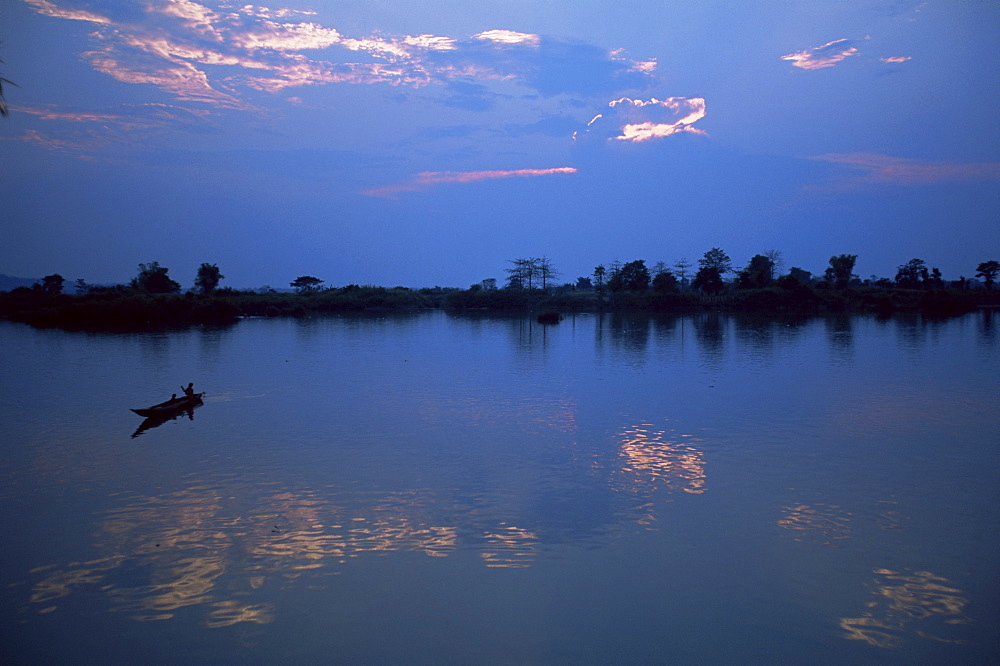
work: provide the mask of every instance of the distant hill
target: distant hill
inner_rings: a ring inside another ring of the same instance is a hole
[[[0,274],[0,291],[10,291],[19,287],[30,287],[37,282],[41,282],[41,279],[22,278],[10,276],[4,274]]]

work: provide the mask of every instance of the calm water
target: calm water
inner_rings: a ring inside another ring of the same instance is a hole
[[[995,663],[1000,657],[1000,408],[1000,316],[982,313],[943,322],[850,317],[779,323],[717,315],[655,319],[584,315],[545,328],[528,319],[454,316],[431,312],[411,316],[244,321],[228,329],[140,335],[94,335],[37,330],[0,321],[3,450],[2,648],[4,662],[594,663]],[[207,393],[204,405],[151,428],[128,410],[160,401],[189,381]]]

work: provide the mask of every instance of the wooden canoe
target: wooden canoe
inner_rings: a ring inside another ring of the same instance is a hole
[[[161,416],[168,415],[173,413],[201,403],[201,399],[204,393],[198,393],[188,396],[181,396],[146,408],[130,410],[141,416],[148,417]]]

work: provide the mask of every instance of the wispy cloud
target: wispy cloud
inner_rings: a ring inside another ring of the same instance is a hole
[[[582,133],[575,134],[573,138],[581,138],[589,134],[595,135],[612,140],[636,143],[666,137],[683,132],[706,134],[703,130],[692,125],[706,116],[706,103],[704,98],[694,98],[672,97],[662,100],[654,98],[647,100],[638,100],[625,97],[608,102],[608,111],[596,116]]]
[[[400,193],[405,192],[421,191],[442,184],[459,184],[498,179],[534,177],[563,174],[572,174],[578,171],[572,167],[556,167],[543,169],[495,170],[458,172],[454,171],[424,172],[418,173],[408,181],[400,184],[366,190],[362,194],[375,197],[394,198]]]
[[[105,14],[66,8],[51,0],[24,0],[40,14],[58,18],[87,21],[96,25],[96,48],[84,54],[92,67],[122,82],[153,85],[178,99],[233,109],[251,109],[243,94],[246,89],[278,92],[292,87],[340,84],[381,84],[416,87],[455,81],[516,81],[543,94],[573,93],[602,81],[605,91],[652,75],[655,61],[630,61],[621,50],[593,53],[594,49],[544,39],[539,35],[504,29],[485,30],[466,39],[428,34],[396,36],[374,35],[352,36],[304,16],[314,17],[316,13],[246,5],[237,9],[227,3],[213,9],[193,0],[146,0],[138,13],[130,2],[106,6]],[[550,90],[545,84],[558,77],[564,89]],[[565,76],[566,71],[579,70],[576,80]],[[546,76],[547,69],[555,69],[556,77]],[[353,60],[352,54],[364,54],[364,58]]]
[[[23,0],[36,9],[34,10],[40,14],[52,17],[73,20],[78,20],[101,24],[111,24],[110,20],[102,16],[85,10],[65,9],[58,6],[54,3],[47,0]]]
[[[912,56],[895,56],[891,57],[886,57],[880,58],[881,62],[886,63],[902,63],[912,59]]]
[[[45,124],[25,131],[20,140],[50,150],[83,156],[90,155],[109,146],[141,145],[154,135],[165,133],[182,127],[190,131],[205,131],[211,128],[210,119],[214,112],[207,109],[194,109],[155,103],[122,107],[116,112],[94,112],[43,107],[17,107],[18,113],[33,117]]]
[[[793,66],[808,70],[815,70],[834,66],[848,57],[859,54],[858,49],[852,45],[852,41],[847,39],[839,39],[817,47],[781,56],[782,60],[792,61]]]
[[[885,185],[908,186],[965,181],[972,182],[979,181],[1000,180],[1000,162],[955,163],[922,161],[879,154],[865,153],[844,153],[814,156],[810,159],[844,165],[854,170],[854,174],[825,187],[817,188],[838,190],[853,189],[866,186]]]

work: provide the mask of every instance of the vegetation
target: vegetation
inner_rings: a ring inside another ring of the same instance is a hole
[[[17,84],[10,80],[0,75],[0,117],[8,117],[9,113],[9,109],[4,94],[3,85],[5,84],[17,86]],[[0,60],[0,64],[4,61]]]
[[[603,309],[660,312],[711,309],[796,315],[829,312],[872,312],[881,314],[914,311],[936,316],[959,314],[981,306],[1000,307],[1000,291],[993,289],[1000,270],[1000,261],[985,261],[976,267],[981,286],[963,278],[946,283],[938,270],[915,258],[900,266],[893,280],[875,277],[862,281],[853,272],[857,255],[833,255],[821,279],[795,266],[779,276],[780,253],[771,251],[753,256],[745,267],[734,269],[727,253],[714,247],[698,260],[698,269],[689,285],[688,276],[692,263],[683,258],[670,268],[658,261],[650,271],[643,259],[598,265],[591,276],[578,277],[574,283],[552,284],[559,274],[548,258],[511,259],[506,286],[498,289],[496,280],[490,277],[466,289],[416,289],[353,285],[326,288],[322,279],[306,275],[289,282],[294,291],[279,292],[268,287],[253,291],[218,287],[224,277],[216,264],[202,263],[197,270],[193,289],[185,294],[159,262],[139,264],[137,274],[127,285],[93,286],[78,278],[73,295],[64,292],[65,279],[59,274],[47,275],[34,285],[0,293],[0,317],[33,325],[84,330],[143,330],[208,325],[227,325],[242,317],[300,317],[347,312],[396,311],[435,308],[466,310],[533,312],[545,322],[558,323],[561,313]]]
[[[216,289],[221,281],[224,277],[216,264],[202,263],[198,270],[195,281],[195,288],[199,290],[202,294],[210,294]]]

